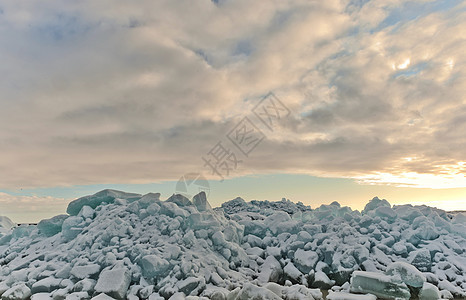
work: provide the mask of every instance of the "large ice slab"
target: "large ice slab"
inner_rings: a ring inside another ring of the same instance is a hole
[[[107,189],[97,193],[93,195],[87,196],[82,197],[69,203],[67,209],[67,213],[71,215],[78,215],[78,214],[83,206],[90,206],[91,208],[95,208],[101,204],[105,202],[106,203],[112,203],[116,200],[114,199],[136,200],[142,197],[142,195],[133,193],[128,193],[115,190]]]
[[[373,294],[380,298],[397,300],[404,299],[409,300],[411,295],[409,290],[407,286],[403,282],[394,280],[394,277],[386,275],[380,273],[360,271],[355,271],[352,276],[350,290],[355,293],[368,293]]]

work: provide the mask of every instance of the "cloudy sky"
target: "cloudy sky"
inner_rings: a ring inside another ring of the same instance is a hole
[[[176,181],[186,173],[200,173],[209,180],[211,200],[215,205],[232,198],[280,200],[283,196],[313,206],[335,200],[358,209],[374,196],[386,198],[393,203],[425,203],[447,209],[466,209],[466,55],[466,2],[453,0],[437,1],[368,1],[364,0],[292,1],[203,0],[109,1],[0,1],[0,139],[0,215],[6,215],[18,222],[34,221],[63,212],[70,199],[109,187],[137,192],[161,191],[166,198],[175,192]]]

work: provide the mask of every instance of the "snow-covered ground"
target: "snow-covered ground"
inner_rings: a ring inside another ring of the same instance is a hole
[[[175,195],[162,202],[157,194],[140,195],[111,190],[105,190],[93,195],[80,198],[68,204],[67,215],[60,215],[40,222],[37,226],[31,225],[17,227],[5,217],[0,217],[0,294],[3,299],[266,299],[323,299],[322,290],[330,290],[327,299],[411,299],[466,298],[466,214],[460,213],[453,214],[426,206],[391,206],[386,200],[372,199],[362,212],[354,211],[335,202],[315,209],[286,200],[278,202],[258,201],[246,202],[240,198],[224,203],[220,208],[212,209],[202,192],[190,200],[180,195]]]

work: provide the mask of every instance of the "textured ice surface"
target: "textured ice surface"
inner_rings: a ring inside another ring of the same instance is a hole
[[[155,255],[147,255],[143,257],[142,257],[139,263],[142,269],[142,275],[146,277],[149,281],[156,277],[160,275],[163,275],[169,269],[170,265],[168,261],[162,257]]]
[[[62,231],[62,227],[63,223],[68,217],[68,215],[58,215],[49,219],[45,219],[40,221],[38,224],[37,229],[38,227],[39,232],[47,236],[52,236]]]
[[[283,271],[281,265],[277,260],[275,257],[270,255],[266,258],[264,262],[260,268],[260,272],[258,275],[258,282],[261,283],[273,282],[277,282],[279,281]]]
[[[90,196],[85,196],[73,201],[69,204],[67,209],[67,213],[71,215],[77,215],[80,211],[83,206],[88,206],[92,208],[96,208],[98,206],[103,203],[113,203],[117,199],[122,199],[131,201],[132,200],[140,199],[142,195],[124,192],[120,191],[112,190],[107,189]]]
[[[377,273],[372,272],[354,271],[351,281],[351,291],[358,293],[368,293],[376,295],[378,297],[386,299],[410,299],[411,295],[409,290],[407,286],[402,282],[397,280],[393,277]]]
[[[413,287],[418,288],[422,287],[426,280],[425,276],[415,267],[407,263],[401,262],[395,262],[388,267],[385,273],[388,275],[399,277],[399,279],[407,285]]]
[[[24,283],[20,283],[13,286],[7,290],[2,294],[2,300],[23,300],[28,299],[31,295],[31,291],[29,287],[25,284]]]
[[[439,291],[437,287],[431,283],[425,282],[424,283],[421,290],[420,291],[419,296],[420,300],[435,300],[440,299],[441,296]]]
[[[128,269],[124,268],[114,268],[116,269],[102,271],[97,282],[95,286],[95,292],[100,293],[105,293],[112,297],[116,299],[125,299],[126,293],[130,284],[131,280],[131,274]]]
[[[0,216],[0,229],[4,230],[8,230],[16,226],[16,224],[7,217],[5,216]]]
[[[3,299],[37,299],[199,299],[282,299],[323,299],[319,288],[332,290],[328,299],[374,299],[366,293],[391,298],[407,299],[418,294],[422,299],[433,299],[438,296],[466,297],[466,243],[464,229],[466,218],[461,214],[452,214],[425,206],[392,206],[385,200],[375,198],[367,204],[363,212],[355,211],[336,202],[313,209],[300,203],[296,204],[286,199],[277,202],[263,201],[245,202],[241,197],[225,203],[219,208],[212,208],[202,192],[191,200],[175,194],[163,202],[158,193],[142,195],[107,190],[70,202],[68,214],[41,221],[37,226],[17,226],[3,218],[0,240],[0,294]]]
[[[378,298],[374,295],[368,294],[363,295],[361,294],[352,294],[344,292],[333,292],[331,291],[327,297],[327,300],[375,300]]]
[[[205,192],[200,192],[200,193],[194,196],[193,198],[193,202],[197,209],[199,212],[209,210],[212,208],[207,200]]]

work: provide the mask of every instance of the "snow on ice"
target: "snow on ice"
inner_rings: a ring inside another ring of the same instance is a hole
[[[0,217],[0,294],[2,299],[135,299],[324,299],[321,290],[329,290],[328,300],[377,299],[445,299],[466,297],[466,214],[454,214],[426,206],[392,206],[385,200],[373,198],[362,212],[354,211],[335,202],[314,209],[285,199],[279,202],[259,201],[244,202],[240,197],[225,203],[219,208],[211,208],[203,191],[191,200],[181,195],[174,195],[162,202],[158,193],[142,195],[111,190],[104,190],[94,195],[82,197],[70,203],[66,215],[59,215],[34,225],[17,226],[6,217]]]

